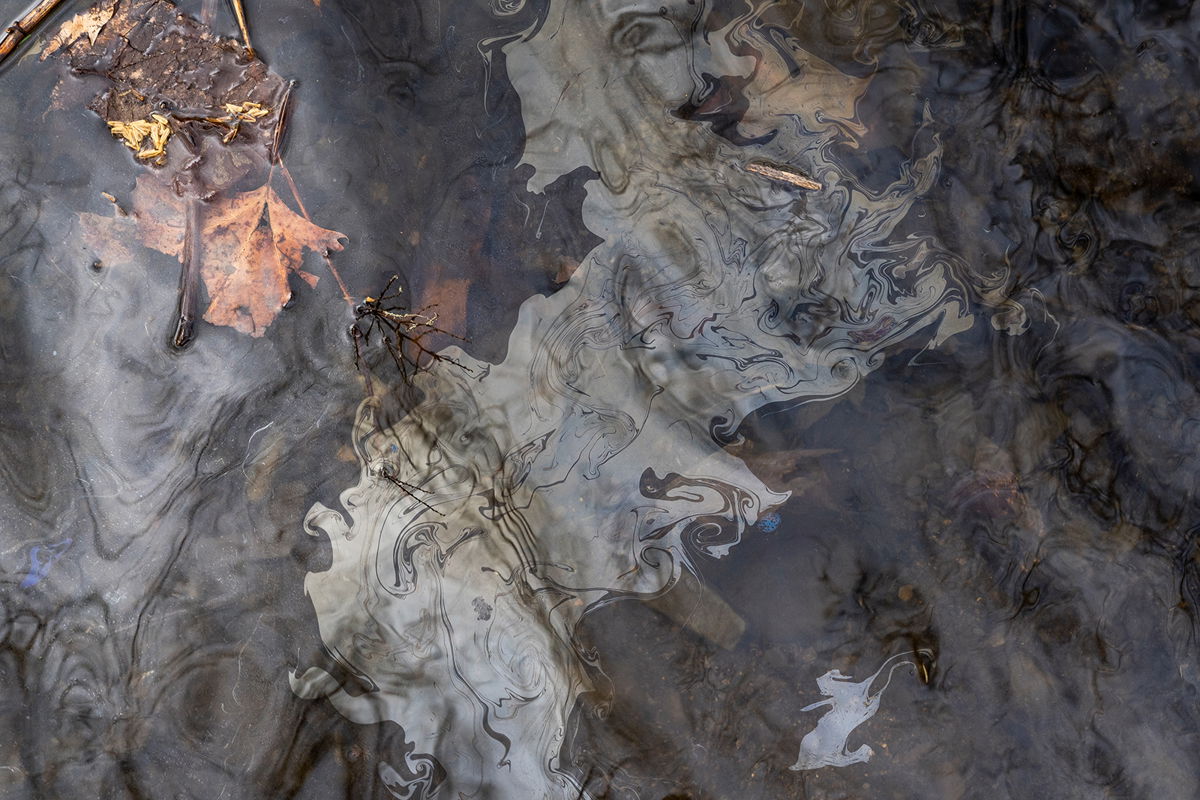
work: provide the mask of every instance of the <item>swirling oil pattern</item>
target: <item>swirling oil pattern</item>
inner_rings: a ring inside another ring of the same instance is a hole
[[[396,795],[577,798],[582,786],[559,762],[572,706],[590,684],[584,666],[598,658],[575,641],[582,617],[613,600],[666,593],[701,557],[726,557],[758,520],[786,500],[723,448],[749,413],[768,404],[835,398],[880,363],[887,349],[918,337],[929,347],[971,324],[953,256],[906,218],[938,174],[942,146],[927,122],[917,129],[914,156],[891,185],[872,191],[845,174],[831,148],[862,130],[854,108],[866,85],[817,57],[755,9],[714,28],[703,3],[550,3],[538,25],[503,47],[508,73],[521,100],[531,188],[538,191],[581,167],[594,171],[583,207],[584,224],[602,240],[559,293],[525,302],[501,364],[485,364],[457,351],[415,382],[421,396],[399,420],[385,417],[374,400],[364,403],[354,433],[361,481],[340,496],[344,515],[317,503],[305,523],[333,544],[333,566],[306,579],[327,648],[371,689],[352,696],[316,666],[293,676],[293,685],[305,698],[326,695],[352,720],[397,722],[410,741],[445,767],[445,783],[435,787],[425,772]],[[824,186],[805,196],[744,170],[754,156],[795,166]],[[733,105],[741,108],[736,124],[718,120]]]
[[[120,253],[78,220],[119,219],[146,170],[93,113],[69,100],[96,80],[36,57],[52,29],[88,4],[68,1],[0,67],[0,515],[0,799],[592,798],[596,800],[1167,798],[1200,797],[1200,510],[1198,506],[1200,143],[1200,14],[1189,0],[681,0],[652,3],[550,0],[256,0],[244,4],[255,46],[276,73],[297,80],[282,158],[313,221],[348,235],[335,263],[356,303],[395,279],[406,305],[431,308],[448,337],[426,341],[464,366],[438,363],[408,386],[373,343],[355,357],[354,310],[316,253],[278,317],[260,338],[199,322],[186,350],[171,348],[179,262],[133,241]],[[212,15],[217,31],[239,33],[229,3],[179,0],[180,13]],[[275,189],[292,201],[281,166]]]

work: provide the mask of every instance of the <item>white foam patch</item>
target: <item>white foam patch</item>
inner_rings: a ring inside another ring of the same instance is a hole
[[[917,663],[904,657],[919,657],[918,653],[911,652],[891,657],[871,676],[859,683],[835,669],[827,672],[816,680],[820,693],[828,698],[801,709],[806,712],[825,707],[829,709],[818,721],[816,727],[803,737],[797,761],[789,768],[794,771],[811,770],[826,767],[843,767],[868,761],[874,754],[874,750],[865,743],[850,752],[846,741],[856,729],[876,714],[895,669],[905,665],[916,668]],[[872,693],[872,688],[886,668],[886,680]]]

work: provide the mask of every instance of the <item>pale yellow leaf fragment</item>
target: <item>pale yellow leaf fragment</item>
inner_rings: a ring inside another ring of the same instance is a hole
[[[226,103],[223,107],[226,113],[241,121],[254,122],[270,113],[271,109],[263,106],[259,103],[250,101],[246,101],[240,104]]]
[[[111,121],[107,123],[113,135],[123,140],[124,144],[136,153],[139,159],[147,160],[160,157],[165,155],[165,147],[172,133],[168,119],[163,115],[155,113],[148,119],[128,122],[118,121]],[[149,146],[143,149],[143,143],[149,137]]]
[[[101,30],[114,15],[115,3],[111,3],[106,6],[99,6],[79,14],[64,23],[56,34],[45,47],[40,56],[40,60],[45,60],[48,56],[61,49],[68,46],[85,34],[89,39],[89,43],[94,45]]]

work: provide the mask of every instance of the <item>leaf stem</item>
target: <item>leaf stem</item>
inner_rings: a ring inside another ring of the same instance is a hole
[[[172,340],[174,347],[181,349],[187,346],[192,340],[196,310],[202,253],[201,230],[201,200],[188,196],[185,201],[185,230],[178,300],[177,324]]]
[[[279,166],[291,191],[293,197],[302,216],[311,223],[312,219],[307,211],[299,194],[298,188],[280,154],[276,154]],[[338,285],[345,301],[350,307],[354,307],[355,303],[348,290],[347,286],[327,253],[322,253],[323,259]]]
[[[234,10],[242,37],[244,41],[247,54],[251,58],[257,58],[250,40],[246,19],[243,7],[242,0],[232,0]]]

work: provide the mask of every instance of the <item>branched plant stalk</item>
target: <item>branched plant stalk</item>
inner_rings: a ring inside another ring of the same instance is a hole
[[[378,297],[368,297],[354,309],[355,323],[350,330],[354,341],[356,368],[370,380],[363,363],[363,347],[370,344],[373,336],[379,339],[404,380],[408,383],[422,370],[435,363],[447,363],[469,372],[469,367],[455,359],[435,351],[426,346],[425,341],[431,335],[441,335],[466,342],[464,338],[436,327],[437,316],[432,305],[415,312],[397,302],[402,293],[402,287],[395,287],[399,277],[394,274]]]
[[[425,345],[424,340],[430,335],[441,335],[462,341],[466,339],[436,327],[437,316],[433,305],[414,312],[397,302],[402,293],[402,287],[396,286],[399,277],[394,274],[378,297],[368,297],[354,309],[355,322],[350,329],[354,344],[355,365],[366,381],[368,393],[374,395],[374,389],[369,369],[365,366],[363,348],[370,345],[373,336],[380,340],[404,381],[410,384],[418,373],[436,363],[447,363],[467,372],[471,369],[458,360],[435,351]],[[377,474],[390,482],[415,501],[434,513],[442,514],[416,493],[429,491],[399,479],[390,470],[384,469]]]
[[[446,516],[423,499],[415,494],[416,491],[429,493],[429,490],[415,486],[399,479],[389,472],[382,472],[378,474],[387,480],[397,487],[408,496],[429,510],[441,516]]]

